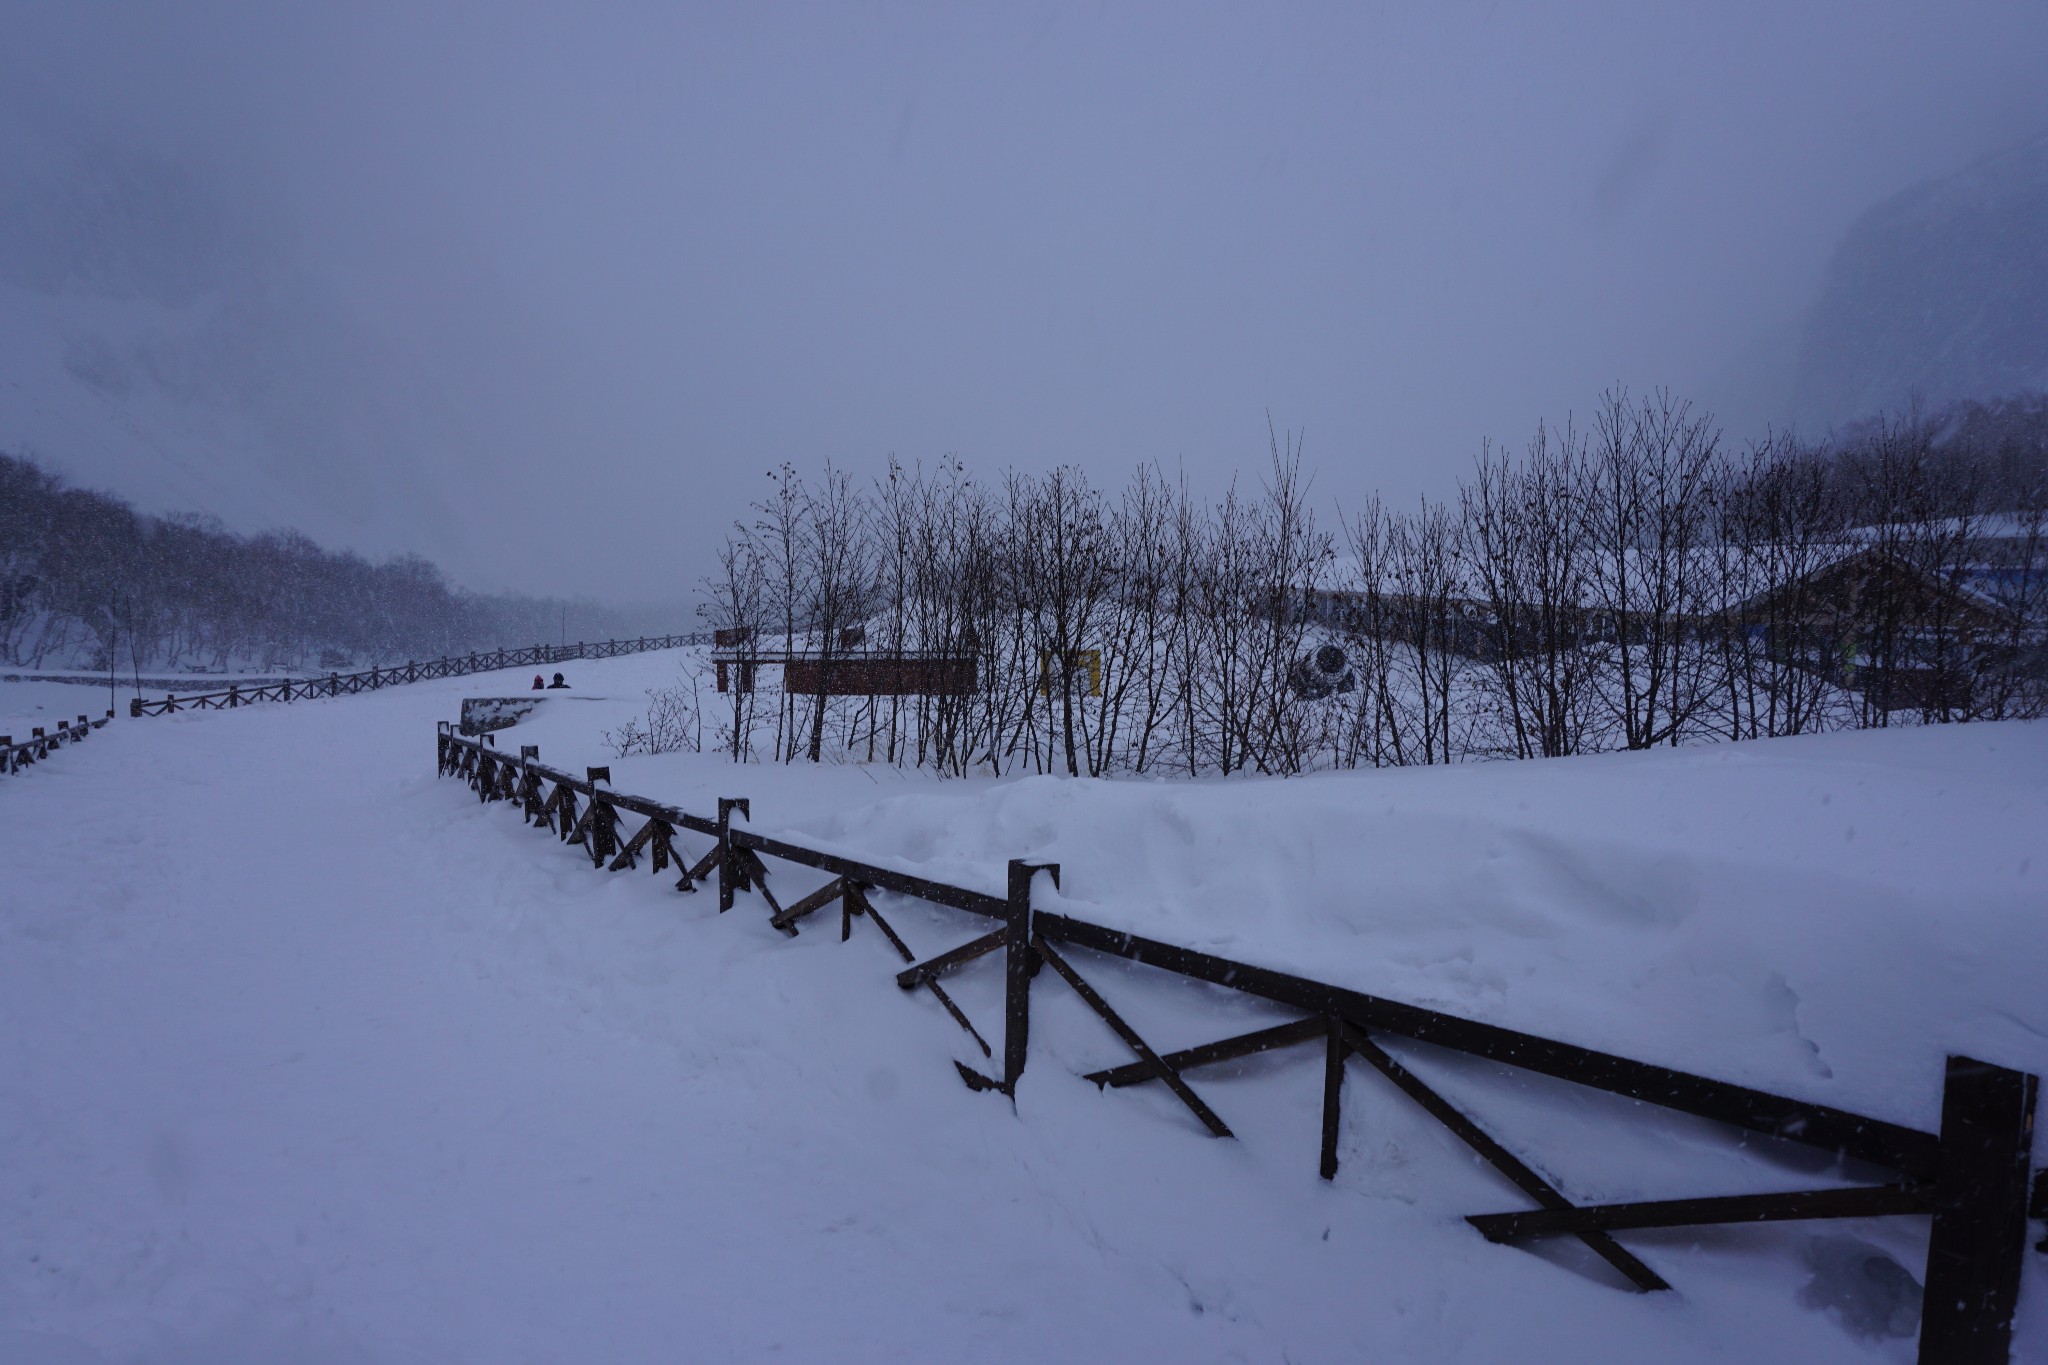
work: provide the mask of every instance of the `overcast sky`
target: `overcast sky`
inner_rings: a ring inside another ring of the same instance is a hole
[[[348,4],[7,4],[0,8],[0,117],[33,140],[135,149],[202,183],[246,259],[332,299],[412,384],[433,437],[355,496],[399,500],[416,484],[453,508],[418,546],[475,584],[657,598],[704,572],[710,545],[782,460],[859,469],[956,452],[981,469],[1077,462],[1108,483],[1141,458],[1183,464],[1205,488],[1263,465],[1266,422],[1300,430],[1329,499],[1446,491],[1486,436],[1514,441],[1617,381],[1695,394],[1742,434],[1783,411],[1775,377],[1835,240],[1870,203],[2048,129],[2048,4],[2028,3],[1108,5],[380,5]]]

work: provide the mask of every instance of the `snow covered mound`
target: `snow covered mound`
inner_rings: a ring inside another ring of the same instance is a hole
[[[615,761],[618,786],[708,813],[719,795],[751,797],[755,828],[997,895],[1008,857],[1063,864],[1064,895],[1043,889],[1047,905],[1171,942],[1557,1038],[1934,1129],[1943,1056],[1960,1051],[2028,1070],[2048,1059],[2048,859],[2048,724],[2012,723],[1862,732],[1573,759],[1202,783],[1054,779],[937,783],[869,769],[750,766],[689,754]],[[595,751],[588,717],[580,729],[526,730],[558,764]]]
[[[2048,725],[2006,725],[1854,734],[1584,759],[1207,784],[1076,782],[1052,777],[872,801],[794,827],[832,844],[943,879],[988,885],[1006,855],[1064,864],[1065,901],[1079,915],[1184,945],[1619,1053],[1935,1128],[1941,1058],[1954,1051],[2039,1070],[2048,1030]]]
[[[1099,1093],[1078,1074],[1129,1055],[1050,973],[1034,991],[1032,1057],[1015,1105],[962,1088],[948,1060],[979,1055],[932,1000],[895,989],[896,955],[867,924],[779,936],[750,897],[730,916],[644,872],[607,875],[432,771],[432,723],[517,681],[488,675],[353,698],[118,723],[0,791],[8,842],[0,935],[0,1362],[892,1360],[1910,1361],[1924,1219],[1624,1234],[1679,1292],[1631,1297],[1562,1254],[1488,1245],[1461,1218],[1528,1203],[1376,1076],[1352,1069],[1337,1180],[1316,1179],[1321,1054],[1306,1048],[1189,1075],[1241,1140],[1213,1141],[1157,1086]],[[1011,856],[1062,862],[1065,909],[1171,940],[1563,1039],[1933,1128],[1944,1053],[2048,1071],[2048,900],[2036,851],[2048,822],[2048,725],[1954,727],[1552,762],[1212,784],[1043,780],[951,783],[847,766],[734,767],[708,755],[613,758],[599,740],[674,671],[673,655],[578,665],[578,705],[546,709],[499,736],[564,767],[610,762],[618,786],[708,812],[719,795],[751,797],[755,826],[993,892]],[[1860,1175],[1653,1111],[1410,1045],[1402,1058],[1580,1199],[1808,1188]],[[1076,963],[1156,1047],[1181,1047],[1263,1023],[1262,1004],[1085,956]],[[2029,1257],[2015,1360],[2048,1355],[2048,1258]],[[920,955],[966,940],[983,925],[878,900]],[[993,1028],[997,968],[957,976],[962,1007]],[[812,880],[778,867],[785,901]]]

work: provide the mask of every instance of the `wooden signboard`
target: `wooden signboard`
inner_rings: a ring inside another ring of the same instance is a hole
[[[744,659],[714,659],[717,691],[725,694],[736,685],[741,693],[754,691],[758,666],[779,664],[783,669],[783,687],[789,694],[845,696],[926,695],[971,695],[978,690],[977,662],[973,657],[928,657],[880,655],[859,655],[831,660],[828,666],[816,658],[792,656],[761,656]]]

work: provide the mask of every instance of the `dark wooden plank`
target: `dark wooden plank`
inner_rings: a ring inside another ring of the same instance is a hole
[[[1531,1237],[1601,1231],[1884,1216],[1927,1212],[1927,1196],[1922,1190],[1897,1184],[1808,1191],[1645,1201],[1471,1216],[1466,1219],[1492,1242],[1508,1242]]]
[[[1399,1063],[1357,1028],[1345,1023],[1340,1027],[1344,1043],[1388,1078],[1393,1084],[1547,1210],[1569,1210],[1574,1206],[1551,1183],[1488,1134]],[[1603,1231],[1580,1232],[1580,1241],[1610,1264],[1642,1292],[1654,1292],[1671,1288],[1665,1280]]]
[[[1793,1099],[1457,1017],[1168,944],[1053,913],[1038,915],[1039,930],[1049,941],[1069,943],[1243,991],[1316,1014],[1334,1014],[1358,1026],[1426,1041],[1533,1071],[1889,1167],[1914,1180],[1932,1180],[1938,1143],[1933,1134],[1826,1106]]]
[[[2028,1182],[2038,1084],[2035,1076],[1966,1057],[1952,1056],[1947,1059],[1941,1122],[1941,1163],[1933,1200],[1934,1217],[1928,1245],[1919,1356],[1922,1365],[2002,1365],[2008,1358],[2027,1242]]]
[[[1322,1038],[1327,1030],[1325,1022],[1318,1019],[1303,1019],[1162,1055],[1162,1060],[1178,1071],[1237,1059]],[[1143,1083],[1156,1078],[1143,1063],[1134,1063],[1087,1074],[1084,1078],[1101,1086],[1120,1087]]]
[[[923,962],[916,963],[898,974],[896,980],[900,988],[909,990],[1002,948],[1005,943],[1007,928],[996,930],[949,950]]]
[[[601,799],[592,801],[592,816],[588,847],[594,866],[602,868],[607,860],[617,852],[619,843],[617,836],[617,814],[610,802]]]
[[[926,981],[925,987],[960,1026],[974,1039],[985,1057],[993,1057],[991,1045],[979,1032],[959,1006],[938,981]]]
[[[581,815],[568,828],[563,837],[565,843],[579,845],[587,843],[593,820],[602,803],[594,800],[583,808]],[[565,804],[565,818],[577,809],[574,792],[565,792],[563,799]]]
[[[658,833],[664,834],[672,833],[664,823],[656,819],[647,819],[636,834],[624,844],[607,870],[614,871],[626,870],[637,866],[636,855],[653,841]],[[656,870],[660,870],[658,860]]]
[[[866,898],[866,888],[857,883],[849,883],[843,901],[846,911],[845,928],[850,931],[851,916],[864,915],[871,919],[906,962],[915,960],[914,953]],[[937,980],[926,980],[924,985],[952,1017],[975,1041],[985,1056],[992,1057],[992,1047]],[[842,942],[851,934],[843,932]]]
[[[855,913],[864,913],[875,923],[905,962],[916,962],[915,954],[881,914],[863,894],[860,898],[862,908]]]
[[[1034,946],[1046,963],[1051,966],[1170,1089],[1216,1137],[1227,1138],[1233,1136],[1229,1128],[1174,1070],[1163,1061],[1134,1029],[1124,1021],[1079,973],[1041,937],[1034,937]]]
[[[952,886],[836,855],[806,848],[745,830],[733,829],[731,837],[735,844],[770,856],[849,878],[870,886],[976,914],[1000,919],[1006,912],[1006,902],[1003,898]]]
[[[773,916],[770,922],[773,927],[785,931],[793,937],[797,934],[796,923],[832,901],[841,897],[846,883],[844,878],[834,878],[819,888]]]
[[[771,919],[783,913],[782,907],[767,885],[768,870],[760,858],[752,850],[742,849],[737,852],[745,872],[746,883],[771,909]]]
[[[1335,1020],[1328,1020],[1324,1025],[1326,1044],[1319,1173],[1323,1180],[1333,1180],[1339,1169],[1338,1149],[1341,1133],[1341,1100],[1345,1063],[1349,1049],[1343,1035],[1342,1024]]]
[[[721,850],[715,847],[709,851],[695,864],[690,867],[687,875],[690,882],[694,883],[700,881],[718,866]]]
[[[1031,891],[1034,876],[1042,867],[1014,858],[1007,863],[1006,877],[1007,891],[1004,912],[1005,987],[1004,1012],[1005,1058],[1003,1068],[1003,1092],[1015,1100],[1016,1086],[1028,1059],[1030,985],[1039,961],[1033,946]],[[1057,884],[1059,871],[1056,865],[1045,865]]]

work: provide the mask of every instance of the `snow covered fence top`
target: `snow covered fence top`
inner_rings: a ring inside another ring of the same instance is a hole
[[[0,775],[13,774],[47,757],[60,746],[89,737],[91,730],[103,727],[115,714],[109,710],[103,718],[91,719],[81,713],[74,722],[59,721],[53,733],[46,732],[46,727],[35,727],[29,739],[17,741],[10,735],[0,735]]]
[[[568,660],[613,658],[636,653],[706,644],[711,637],[705,632],[551,646],[540,645],[448,656],[425,663],[408,662],[404,666],[374,667],[368,670],[246,686],[234,683],[226,689],[180,697],[174,693],[155,699],[136,698],[130,701],[130,717],[164,715],[186,710],[233,709],[254,703],[354,695],[390,686],[518,667],[543,667]]]
[[[1321,1174],[1337,1173],[1342,1081],[1349,1057],[1366,1062],[1524,1192],[1538,1208],[1468,1218],[1492,1242],[1573,1235],[1640,1291],[1669,1288],[1660,1274],[1614,1240],[1614,1231],[1792,1220],[1931,1214],[1921,1321],[1921,1362],[2007,1362],[2030,1217],[2048,1218],[2048,1179],[2030,1184],[2037,1076],[1964,1057],[1948,1058],[1937,1133],[1594,1050],[1179,946],[1032,906],[1033,875],[1059,867],[1011,860],[1005,896],[959,887],[748,831],[732,821],[751,814],[746,800],[721,799],[715,819],[611,789],[609,767],[589,768],[582,777],[541,764],[534,745],[511,757],[489,740],[465,740],[444,721],[436,737],[439,772],[464,777],[482,801],[517,801],[527,821],[583,848],[595,867],[625,870],[647,855],[657,873],[675,867],[679,891],[716,872],[721,914],[751,890],[769,908],[771,926],[794,937],[800,920],[838,902],[843,940],[857,918],[871,919],[905,962],[898,986],[929,990],[992,1062],[997,1054],[941,982],[984,956],[1004,955],[1003,1036],[999,1075],[955,1063],[970,1088],[1015,1096],[1028,1053],[1031,981],[1048,965],[1130,1049],[1136,1060],[1086,1077],[1104,1087],[1162,1082],[1214,1136],[1232,1136],[1226,1122],[1190,1087],[1183,1072],[1285,1047],[1320,1042],[1325,1054]],[[1413,1040],[1823,1151],[1897,1173],[1892,1181],[1785,1192],[1581,1205],[1573,1200],[1381,1045],[1383,1040]],[[1076,950],[1117,958],[1258,997],[1297,1012],[1295,1020],[1161,1055],[1083,977],[1067,954]],[[993,930],[919,961],[869,896],[890,892],[995,922]],[[770,889],[766,858],[823,872],[829,880],[785,906]],[[713,841],[693,863],[678,844],[686,832]],[[621,812],[642,816],[639,832],[622,838]]]

